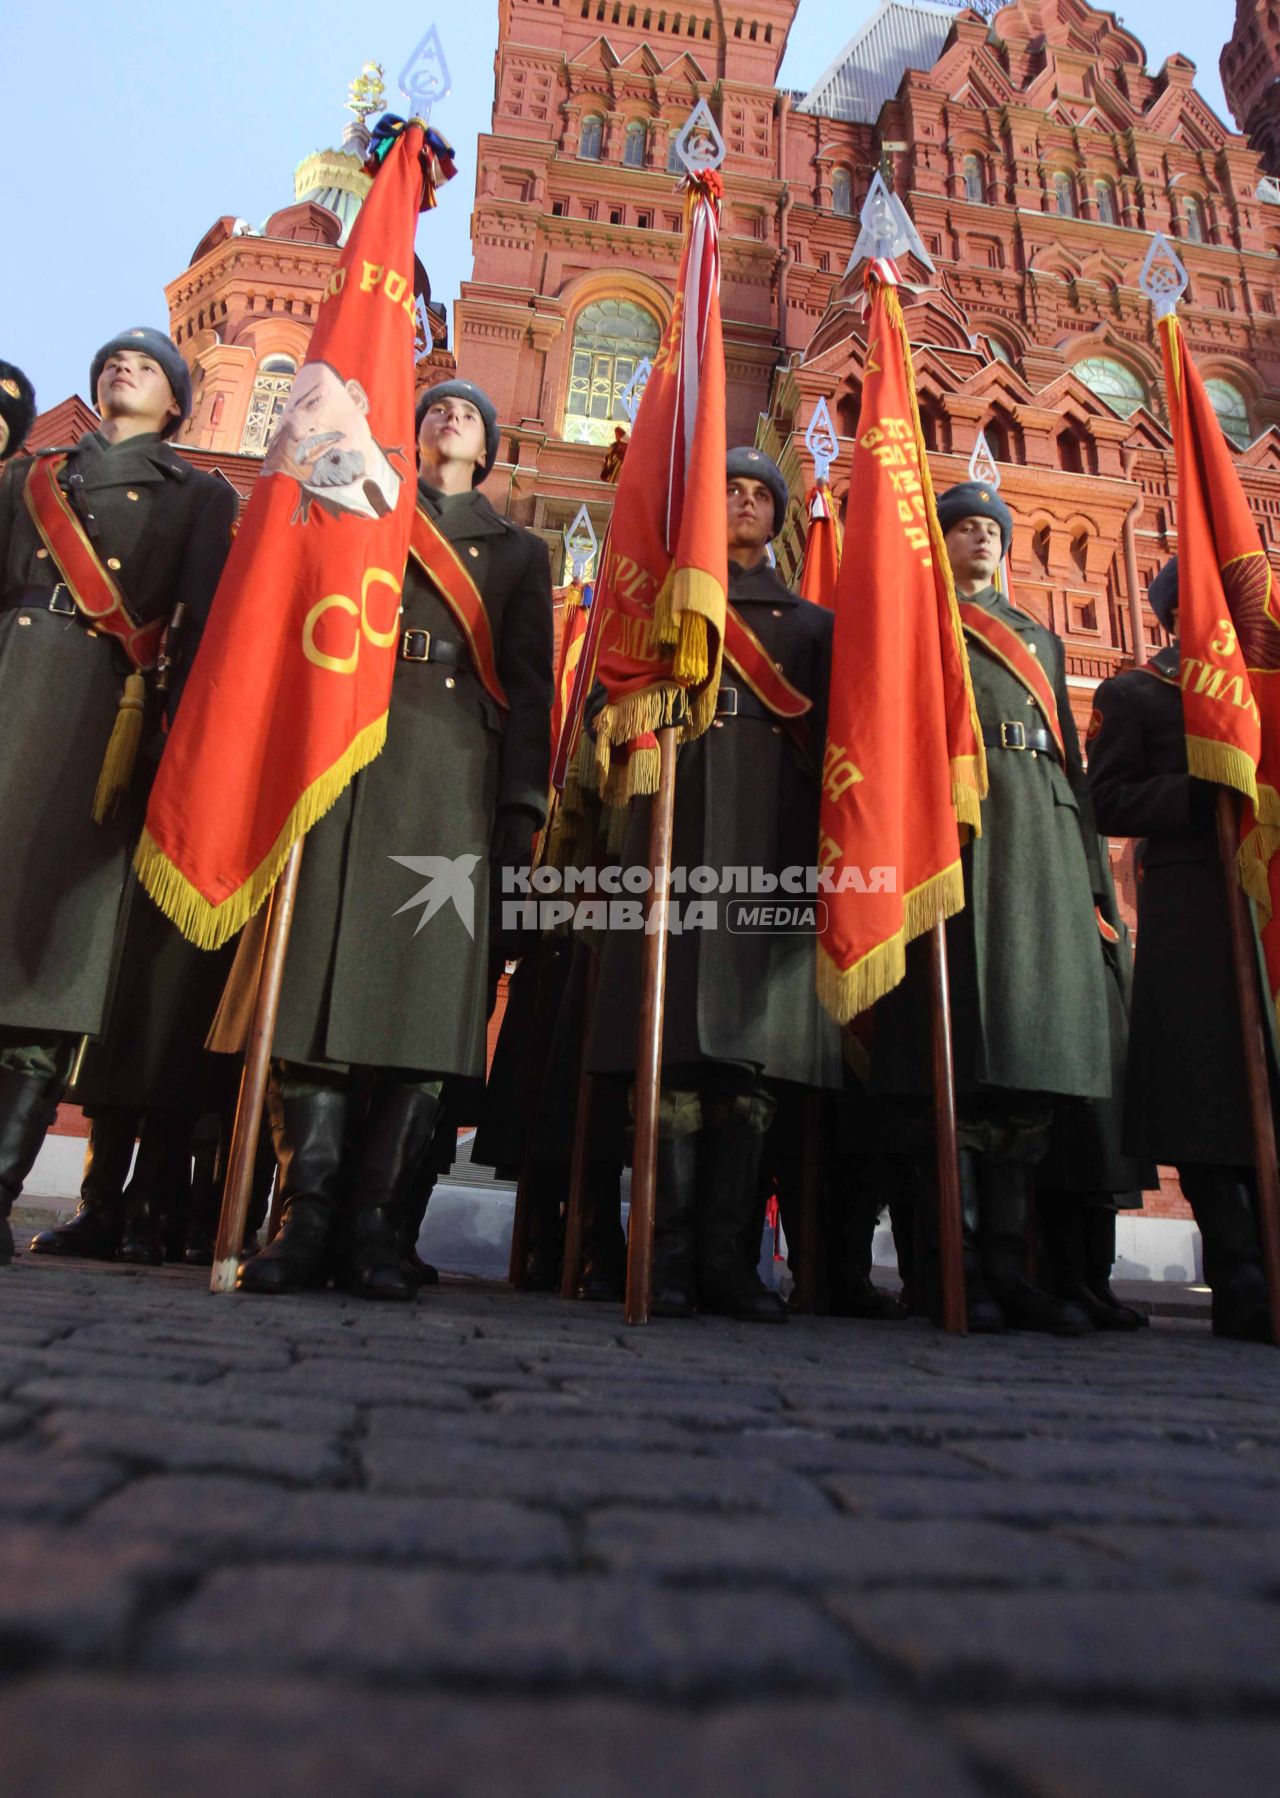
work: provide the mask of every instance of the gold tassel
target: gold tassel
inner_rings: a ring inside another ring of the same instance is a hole
[[[708,674],[708,645],[707,624],[704,617],[694,612],[685,612],[680,617],[678,638],[673,659],[673,674],[676,679],[696,685],[706,681]]]
[[[126,678],[93,798],[92,817],[100,825],[114,812],[119,799],[131,781],[142,733],[145,698],[145,685],[141,674],[135,670]]]

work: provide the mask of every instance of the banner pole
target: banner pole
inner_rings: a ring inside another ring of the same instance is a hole
[[[546,1095],[548,1080],[548,1055],[552,1026],[551,1014],[554,967],[554,946],[550,938],[544,936],[539,939],[535,952],[537,959],[534,1007],[530,1034],[531,1048],[538,1068],[526,1127],[513,1212],[512,1234],[508,1267],[508,1283],[518,1290],[524,1290],[527,1284],[527,1263],[531,1230],[530,1188],[539,1115]]]
[[[250,1024],[233,1130],[227,1178],[221,1205],[210,1286],[213,1293],[229,1293],[235,1289],[250,1199],[289,938],[292,926],[303,847],[301,837],[293,845],[269,900],[263,950]]]
[[[800,1314],[809,1315],[817,1311],[819,1218],[823,1192],[823,1164],[822,1155],[823,1121],[822,1094],[815,1090],[805,1094],[803,1102],[803,1138],[801,1168],[801,1200],[799,1242],[799,1274],[796,1284],[796,1309]]]
[[[948,1333],[967,1334],[967,1311],[963,1263],[963,1245],[947,947],[945,921],[939,920],[930,931],[931,1005],[938,1216],[943,1327]]]
[[[1258,1222],[1267,1285],[1273,1341],[1280,1346],[1280,1179],[1267,1052],[1249,903],[1237,877],[1238,801],[1229,789],[1219,786],[1216,797],[1216,820],[1223,870],[1226,881],[1234,971],[1239,1002],[1246,1084],[1255,1157]]]
[[[587,1066],[588,1046],[599,971],[599,958],[587,949],[590,959],[586,976],[584,1000],[584,1020],[577,1078],[575,1113],[565,1225],[560,1298],[570,1299],[575,1296],[582,1257],[583,1205],[589,1156],[593,1081]]]
[[[635,1086],[635,1135],[624,1317],[629,1325],[648,1323],[655,1211],[657,1138],[670,900],[669,882],[674,814],[676,745],[674,725],[659,729],[660,777],[651,815],[649,853],[652,888],[646,923],[643,983],[637,1039]]]

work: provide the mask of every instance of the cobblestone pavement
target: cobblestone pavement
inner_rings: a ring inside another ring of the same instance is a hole
[[[1202,1325],[1162,1321],[1138,1338],[950,1340],[922,1326],[795,1321],[784,1331],[700,1321],[627,1331],[616,1312],[457,1281],[403,1309],[336,1298],[212,1299],[197,1275],[23,1261],[0,1275],[0,1790],[9,1798],[365,1793],[610,1798],[616,1795],[849,1793],[939,1798],[1252,1798],[1280,1787],[1280,1354],[1214,1341]]]

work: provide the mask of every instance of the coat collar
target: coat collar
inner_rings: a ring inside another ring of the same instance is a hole
[[[734,604],[749,602],[765,603],[774,606],[796,606],[800,604],[799,598],[787,588],[774,569],[763,562],[747,571],[731,559],[728,564],[728,598]]]
[[[450,541],[468,541],[475,538],[505,535],[509,527],[495,512],[487,498],[476,489],[461,495],[445,496],[419,479],[418,485],[419,502],[430,515],[443,536]]]

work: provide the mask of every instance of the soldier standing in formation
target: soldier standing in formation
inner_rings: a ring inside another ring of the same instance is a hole
[[[1256,1211],[1254,1146],[1248,1110],[1242,1034],[1235,991],[1226,885],[1215,825],[1215,786],[1189,774],[1176,638],[1146,665],[1114,676],[1099,686],[1090,731],[1089,779],[1099,824],[1110,833],[1144,839],[1139,848],[1138,929],[1125,1110],[1125,1148],[1131,1153],[1174,1166],[1201,1233],[1215,1334],[1246,1340],[1272,1341]],[[1152,580],[1147,598],[1165,629],[1176,634],[1179,611],[1176,558]]]
[[[386,746],[308,834],[284,976],[268,1100],[279,1165],[280,1234],[241,1267],[240,1290],[276,1294],[324,1283],[335,1262],[340,1283],[360,1297],[412,1300],[421,1282],[405,1255],[401,1216],[414,1203],[440,1113],[444,1078],[474,1079],[484,1072],[489,977],[487,929],[490,869],[526,865],[547,804],[553,645],[549,558],[540,538],[498,516],[476,487],[493,466],[499,442],[496,412],[486,393],[468,382],[454,379],[421,395],[416,410],[420,464],[414,546],[404,581],[402,634],[393,683]],[[264,927],[261,915],[245,931],[212,1043],[216,1049],[239,1050],[245,1039]],[[449,590],[428,576],[416,552],[422,533],[451,547]],[[434,898],[431,916],[413,903],[431,877],[460,882]]]
[[[787,1308],[753,1271],[760,1244],[746,1241],[757,1216],[756,1183],[763,1141],[775,1111],[774,1082],[830,1089],[840,1085],[839,1034],[817,1005],[812,935],[736,934],[722,915],[717,928],[672,935],[669,949],[659,1126],[652,1310],[659,1316],[688,1316],[697,1308],[748,1321],[784,1322]],[[811,702],[807,715],[790,724],[726,663],[712,727],[678,751],[672,866],[754,867],[772,873],[813,866],[818,834],[819,783],[833,622],[831,613],[796,598],[766,563],[766,547],[785,521],[788,488],[777,466],[757,449],[734,449],[727,458],[729,602],[759,641],[772,668]],[[634,1073],[643,935],[619,933],[605,944],[590,1058],[598,1073]],[[624,863],[646,863],[650,805],[635,805]]]
[[[129,869],[147,787],[144,769],[158,758],[164,710],[174,707],[229,546],[236,494],[226,483],[192,469],[166,442],[190,411],[190,373],[174,343],[158,331],[136,328],[110,340],[94,356],[89,379],[102,424],[73,447],[11,461],[0,481],[0,711],[6,723],[0,758],[0,838],[11,846],[10,876],[0,888],[0,1262],[13,1254],[8,1216],[63,1094],[82,1036],[99,1037],[107,1027]],[[170,662],[168,692],[160,693],[155,672],[164,654]]]
[[[988,760],[989,793],[982,806],[982,833],[962,850],[966,904],[947,926],[969,1329],[988,1332],[1007,1326],[1075,1335],[1093,1327],[1086,1311],[1041,1289],[1027,1277],[1027,1242],[1035,1169],[1048,1147],[1055,1106],[1074,1099],[1104,1099],[1111,1089],[1107,1005],[1095,907],[1101,880],[1081,758],[1065,682],[1065,656],[1061,640],[1006,600],[994,582],[1012,535],[1012,515],[993,489],[969,481],[942,493],[937,503],[969,650],[973,688]],[[882,1091],[924,1094],[931,1090],[928,968],[923,943],[909,953],[907,979],[876,1008],[872,1077]],[[940,1305],[935,1207],[925,1206],[931,1228],[921,1270],[936,1316]]]

